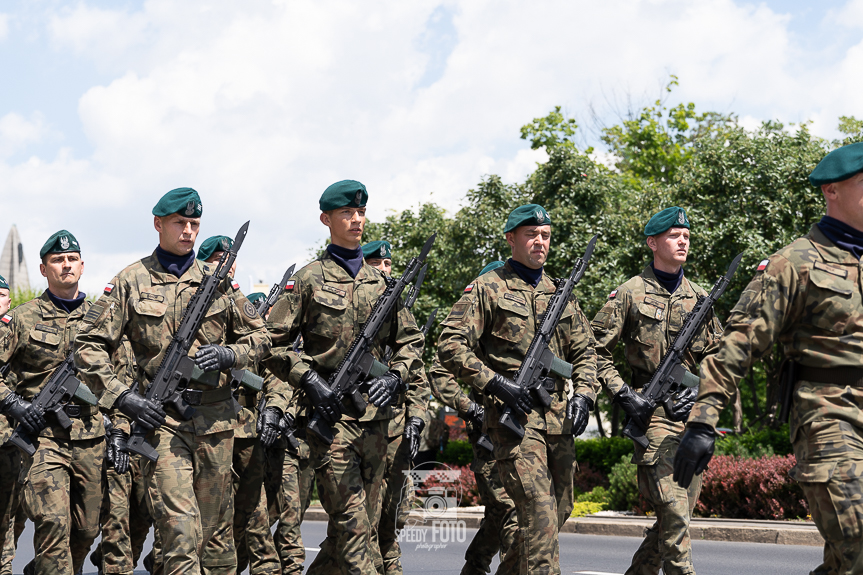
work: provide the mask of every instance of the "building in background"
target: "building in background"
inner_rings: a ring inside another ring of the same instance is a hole
[[[29,290],[30,286],[29,279],[23,247],[16,226],[12,225],[0,256],[0,273],[7,281],[10,287],[11,291],[22,290]]]

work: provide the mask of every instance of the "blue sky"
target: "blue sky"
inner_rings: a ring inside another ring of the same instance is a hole
[[[248,278],[276,281],[289,263],[303,264],[327,231],[317,219],[317,197],[328,184],[343,178],[361,179],[371,190],[369,213],[374,220],[429,199],[455,211],[465,192],[487,174],[497,173],[510,182],[522,180],[544,156],[517,137],[519,126],[559,105],[585,125],[592,104],[607,123],[615,119],[609,100],[649,103],[672,73],[681,79],[669,102],[694,101],[699,109],[736,113],[747,127],[769,118],[789,122],[811,121],[814,133],[833,138],[839,114],[862,116],[863,0],[736,2],[729,0],[624,0],[602,3],[565,0],[534,3],[484,0],[440,2],[248,1],[61,2],[37,0],[2,3],[0,12],[0,184],[7,223],[17,223],[32,263],[44,238],[60,228],[72,229],[85,248],[87,290],[97,289],[125,265],[149,252],[156,242],[149,210],[166,190],[187,184],[199,190],[206,204],[202,235],[232,234],[246,218],[253,221],[237,275],[247,290]]]

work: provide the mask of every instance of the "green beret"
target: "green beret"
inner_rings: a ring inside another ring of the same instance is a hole
[[[815,186],[843,181],[858,173],[863,172],[863,141],[841,147],[831,152],[821,160],[809,176],[810,183]]]
[[[167,193],[161,198],[152,211],[154,216],[164,217],[175,213],[185,217],[194,218],[202,217],[202,203],[197,191],[191,188],[184,187],[172,190]]]
[[[45,257],[49,253],[81,252],[77,239],[69,232],[65,230],[61,230],[51,235],[40,250],[40,259]]]
[[[364,259],[382,259],[391,258],[391,246],[389,242],[385,240],[379,240],[370,242],[362,246],[363,255]]]
[[[218,236],[213,236],[207,239],[202,243],[197,255],[198,260],[206,261],[208,259],[216,252],[221,251],[227,251],[232,247],[233,241],[230,237],[220,235]]]
[[[253,305],[257,307],[258,302],[266,298],[265,294],[261,292],[255,292],[248,295],[247,298],[249,302]]]
[[[550,216],[543,207],[537,204],[528,204],[519,207],[512,211],[507,220],[504,233],[512,231],[516,228],[522,226],[551,225]]]
[[[3,276],[0,276],[0,289],[10,289],[9,286],[7,282]]]
[[[363,207],[367,204],[368,194],[366,188],[362,183],[352,180],[344,180],[330,185],[324,192],[319,201],[320,210],[324,212],[344,207],[351,207],[356,208]]]
[[[488,272],[489,272],[504,266],[505,262],[498,260],[497,261],[493,261],[486,265],[478,275],[481,276]]]
[[[679,207],[674,206],[663,210],[651,217],[644,230],[644,235],[648,237],[663,233],[672,227],[681,227],[690,228],[690,224],[684,209]]]

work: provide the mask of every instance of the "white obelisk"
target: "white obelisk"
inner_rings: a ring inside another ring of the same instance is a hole
[[[0,256],[0,273],[7,281],[10,287],[11,291],[20,290],[29,290],[30,286],[26,263],[23,247],[16,226],[12,225]]]

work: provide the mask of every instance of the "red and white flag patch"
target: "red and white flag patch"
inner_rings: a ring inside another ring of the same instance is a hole
[[[609,294],[608,299],[614,299],[616,296],[618,292],[618,290],[616,289]]]
[[[233,289],[238,290],[240,289],[240,287],[238,283],[234,280],[232,280],[231,283]]]
[[[1,318],[0,319],[4,324],[8,324],[11,322],[12,318],[8,313]]]
[[[294,288],[295,284],[295,280],[289,280],[286,284],[284,290],[287,291],[292,291]]]
[[[104,289],[104,294],[106,295],[110,295],[115,287],[114,285],[115,284],[107,283]]]
[[[764,271],[768,265],[769,261],[769,259],[763,259],[759,264],[757,268],[757,271]]]
[[[464,289],[464,293],[471,293],[474,287],[474,284],[470,284]]]

